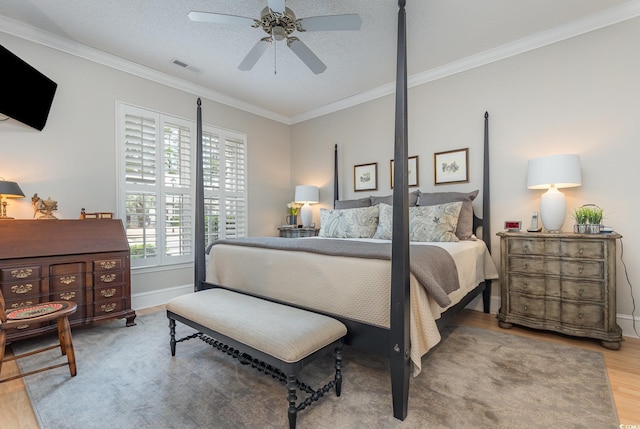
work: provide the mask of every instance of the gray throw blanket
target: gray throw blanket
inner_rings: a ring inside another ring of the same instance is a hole
[[[302,251],[327,255],[363,258],[391,260],[391,243],[376,243],[335,239],[303,239],[289,238],[258,237],[254,238],[244,238],[215,241],[212,246],[218,244],[236,245],[295,251]],[[452,302],[447,294],[459,288],[459,280],[454,260],[447,251],[437,246],[421,245],[410,246],[410,268],[412,273],[439,305],[444,308]]]

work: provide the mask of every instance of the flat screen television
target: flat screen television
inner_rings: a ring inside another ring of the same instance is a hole
[[[8,116],[35,129],[42,130],[46,123],[57,87],[57,84],[1,45],[0,46],[0,74],[2,78],[2,90],[0,94],[0,113]]]

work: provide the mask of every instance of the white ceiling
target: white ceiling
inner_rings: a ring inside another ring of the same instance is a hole
[[[194,92],[234,105],[241,106],[289,123],[315,116],[342,103],[351,103],[392,92],[395,78],[395,48],[398,5],[396,0],[287,0],[287,5],[300,18],[318,15],[357,13],[362,17],[362,29],[356,32],[312,32],[296,34],[328,67],[324,73],[315,76],[281,41],[270,48],[251,71],[240,71],[236,67],[264,33],[262,29],[190,21],[187,16],[190,9],[259,18],[267,0],[1,0],[0,5],[0,31],[91,56],[88,52],[108,53],[112,60],[124,59],[134,69],[140,65],[188,83]],[[407,0],[408,70],[411,82],[416,84],[512,55],[640,15],[640,0]],[[172,64],[175,58],[189,65],[187,69]]]

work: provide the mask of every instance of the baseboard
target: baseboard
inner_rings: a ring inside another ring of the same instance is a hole
[[[171,299],[178,296],[193,292],[194,291],[193,284],[186,285],[183,285],[147,292],[132,294],[132,308],[135,310],[162,305]]]

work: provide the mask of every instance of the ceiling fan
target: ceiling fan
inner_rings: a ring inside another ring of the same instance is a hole
[[[285,0],[267,0],[268,6],[262,10],[260,20],[241,16],[199,11],[190,11],[188,17],[193,21],[228,24],[250,25],[255,28],[261,28],[269,35],[260,39],[243,60],[238,67],[241,71],[250,71],[265,52],[269,44],[286,39],[286,44],[307,66],[313,73],[318,74],[326,71],[326,65],[297,37],[290,35],[295,31],[301,32],[310,31],[351,31],[360,30],[362,20],[358,14],[349,14],[307,17],[298,19],[292,10],[285,6]]]

